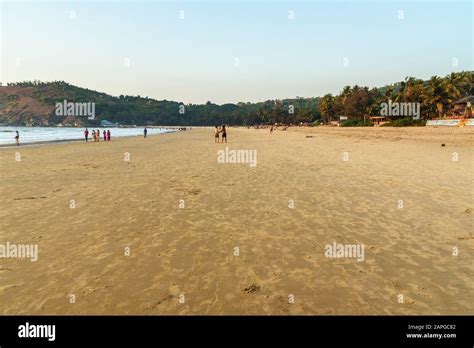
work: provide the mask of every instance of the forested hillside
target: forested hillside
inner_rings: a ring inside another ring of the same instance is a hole
[[[460,72],[451,74],[443,78],[435,76],[426,81],[410,77],[401,82],[379,88],[372,88],[356,86],[347,86],[336,96],[328,94],[323,97],[271,100],[255,103],[243,103],[218,105],[211,102],[203,104],[184,104],[176,101],[158,100],[145,97],[121,95],[117,97],[85,88],[81,88],[62,81],[48,82],[33,81],[13,83],[0,87],[0,125],[52,126],[60,124],[81,126],[99,124],[102,119],[126,125],[187,125],[194,126],[205,125],[210,126],[218,124],[243,125],[278,123],[292,124],[320,122],[328,122],[340,115],[358,119],[368,116],[380,114],[380,103],[390,100],[401,102],[417,102],[421,104],[422,118],[441,117],[449,113],[455,101],[472,93],[473,72]],[[56,116],[55,111],[55,104],[65,101],[81,103],[95,103],[95,119],[90,121],[87,117],[75,116]]]

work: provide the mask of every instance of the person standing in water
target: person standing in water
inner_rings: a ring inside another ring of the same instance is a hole
[[[224,142],[224,138],[226,143],[227,143],[227,141],[226,126],[224,125],[223,124],[221,129],[222,135],[222,142]]]
[[[105,128],[103,131],[103,140],[106,141],[107,141],[107,134]]]
[[[89,132],[87,128],[86,128],[84,132],[85,140],[87,142],[88,142],[88,138]]]
[[[220,132],[218,127],[216,124],[215,129],[215,143],[219,143],[219,134]]]
[[[19,141],[20,135],[19,137],[19,133],[20,132],[16,131],[15,142],[16,140],[16,145],[18,146],[20,145]]]
[[[147,136],[147,129],[145,126],[144,131],[144,138],[148,137]]]
[[[96,130],[96,134],[97,142],[101,141],[100,140],[100,138],[101,134],[99,129]]]
[[[110,130],[107,130],[107,141],[110,141],[111,137],[111,133]]]

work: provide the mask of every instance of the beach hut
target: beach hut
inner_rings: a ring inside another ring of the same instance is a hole
[[[383,125],[383,124],[388,122],[387,119],[387,117],[381,116],[371,116],[369,118],[375,126],[379,126]]]
[[[454,102],[454,107],[453,111],[454,115],[458,116],[462,116],[468,118],[472,117],[472,106],[474,103],[474,96],[470,95],[460,99]]]

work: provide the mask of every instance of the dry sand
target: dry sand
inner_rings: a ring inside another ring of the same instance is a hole
[[[229,149],[257,149],[257,166],[217,163],[217,151],[227,145],[213,143],[213,129],[200,129],[156,136],[115,139],[110,143],[75,143],[0,149],[1,196],[0,201],[0,243],[39,244],[39,258],[36,263],[26,259],[0,259],[0,314],[430,314],[474,314],[473,287],[473,171],[473,129],[417,128],[382,128],[346,129],[322,128],[280,131],[270,135],[268,130],[229,129]],[[325,245],[334,243],[365,245],[365,260],[327,258],[324,254]],[[21,162],[15,161],[15,152],[21,152]],[[124,152],[130,153],[130,162],[124,160]],[[130,247],[131,256],[124,255],[125,247]],[[70,294],[75,294],[75,304],[70,303]],[[289,200],[294,200],[294,209],[288,208]],[[458,161],[453,161],[453,152],[458,152]],[[295,304],[288,301],[290,294],[294,295]],[[76,208],[70,208],[70,200],[75,200]],[[403,200],[403,209],[398,208],[398,200]],[[460,251],[458,256],[452,255],[455,247]],[[180,200],[184,200],[185,208],[179,208]],[[346,151],[349,161],[342,160]],[[241,255],[234,255],[237,246]]]

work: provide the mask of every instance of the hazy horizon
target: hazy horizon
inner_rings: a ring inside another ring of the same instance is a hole
[[[338,94],[345,85],[378,87],[404,80],[407,75],[426,80],[434,75],[444,76],[452,72],[472,70],[472,3],[463,1],[447,2],[397,2],[383,3],[379,1],[357,2],[282,2],[254,1],[217,3],[200,1],[192,3],[158,2],[43,2],[39,3],[3,1],[1,5],[1,60],[0,81],[4,83],[31,80],[51,81],[63,80],[71,84],[116,96],[123,94],[197,104],[209,101],[218,104],[259,101],[301,97],[320,97],[327,93]]]

